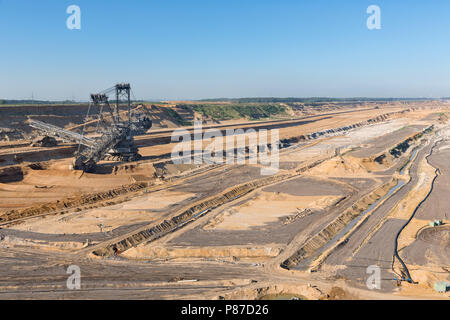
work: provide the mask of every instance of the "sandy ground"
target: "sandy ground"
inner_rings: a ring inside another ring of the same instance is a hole
[[[396,288],[393,280],[396,276],[391,270],[394,242],[394,238],[396,233],[405,221],[397,219],[388,219],[383,225],[370,239],[370,241],[356,253],[347,264],[345,269],[338,271],[338,277],[343,277],[362,287],[365,286],[365,281],[367,278],[367,266],[375,265],[381,268],[381,289],[384,291],[391,291]]]
[[[417,202],[424,198],[424,194],[426,190],[430,190],[430,177],[434,176],[434,166],[438,167],[441,175],[436,180],[433,191],[429,197],[422,205],[417,212],[416,216],[405,229],[400,239],[401,249],[401,255],[407,263],[411,265],[411,273],[419,283],[420,290],[431,292],[434,282],[439,281],[450,281],[450,276],[448,269],[450,262],[450,236],[449,221],[446,215],[447,209],[446,205],[447,197],[443,196],[446,192],[447,187],[448,169],[448,161],[444,160],[449,145],[448,140],[440,143],[433,154],[429,159],[430,165],[424,162],[422,175],[417,186],[412,192],[415,192],[417,198],[411,198],[411,202]],[[439,219],[443,220],[444,225],[439,227],[430,227],[428,223],[432,220]],[[411,288],[409,288],[411,292],[415,291]],[[448,133],[444,136],[448,137]]]
[[[244,259],[247,261],[250,259],[261,262],[265,258],[276,257],[282,249],[282,245],[273,243],[263,246],[251,246],[253,247],[244,246],[206,247],[208,246],[198,247],[191,247],[187,246],[183,247],[171,247],[148,245],[139,246],[126,251],[122,256],[131,259],[138,259],[142,260],[153,259],[165,259],[188,258],[207,258],[218,259],[227,258],[231,260]]]
[[[168,219],[204,199],[208,199],[236,185],[261,178],[259,166],[226,166],[162,183],[160,191],[136,194],[126,202],[57,216],[35,219],[0,231],[7,239],[0,240],[0,299],[21,297],[42,298],[128,298],[132,292],[134,298],[216,298],[227,293],[229,298],[256,297],[255,292],[275,294],[292,292],[313,299],[324,298],[411,298],[420,297],[443,298],[431,291],[432,282],[447,274],[439,263],[447,263],[447,230],[431,233],[423,228],[430,209],[419,212],[405,236],[410,238],[418,228],[417,239],[400,252],[411,266],[413,276],[419,280],[421,286],[396,288],[391,270],[393,237],[405,220],[410,207],[429,182],[428,170],[419,155],[411,170],[412,183],[403,188],[352,235],[346,245],[332,253],[320,273],[309,273],[279,269],[280,259],[302,245],[361,197],[391,178],[408,155],[396,160],[392,167],[368,167],[361,158],[345,152],[353,150],[363,155],[397,144],[403,138],[397,132],[406,126],[428,125],[434,121],[436,110],[419,110],[386,122],[355,129],[346,134],[310,142],[300,148],[280,153],[280,161],[288,172],[328,156],[334,157],[299,177],[258,189],[211,210],[203,216],[154,242],[140,244],[117,257],[103,259],[87,254],[86,248],[78,250],[87,237],[99,245],[108,243],[142,227]],[[0,199],[4,199],[4,208],[21,207],[18,195],[35,189],[41,198],[56,199],[68,194],[102,190],[134,181],[140,176],[148,177],[154,173],[149,168],[131,165],[119,171],[80,177],[68,173],[66,159],[51,162],[51,169],[27,171],[20,180],[0,184]],[[280,138],[289,137],[354,123],[387,112],[381,109],[337,115],[298,126],[285,126],[280,129]],[[78,293],[65,291],[66,267],[71,264],[81,265],[83,275],[83,290]],[[442,147],[431,159],[429,163],[441,165],[443,172],[436,186],[437,198],[442,199],[447,186],[446,169],[448,148]],[[376,293],[365,290],[366,269],[371,263],[382,267],[382,291]],[[156,144],[140,148],[146,157],[159,156],[171,151],[171,145]],[[396,204],[399,209],[390,219],[382,220]],[[28,205],[39,201],[31,197],[21,204]],[[431,208],[434,212],[435,204],[426,202],[422,209]],[[445,198],[440,205],[443,210],[448,207]],[[288,224],[283,223],[287,217],[294,217]],[[335,158],[337,148],[342,153]],[[432,217],[442,217],[440,212]],[[311,209],[311,215],[304,209]],[[368,241],[359,246],[369,236]]]
[[[41,219],[32,220],[16,226],[12,229],[42,233],[55,234],[81,234],[111,231],[121,226],[153,221],[157,219],[161,218],[163,212],[169,209],[174,203],[178,203],[194,197],[194,194],[175,192],[161,191],[139,197],[133,201],[117,205],[64,215],[63,217],[51,217],[43,220]]]
[[[221,230],[246,230],[252,227],[264,226],[269,223],[278,221],[280,218],[293,215],[306,209],[317,210],[323,209],[332,204],[339,198],[336,196],[292,196],[287,194],[273,193],[266,192],[259,195],[255,198],[238,207],[234,207],[224,212],[206,225],[203,229],[208,230],[218,229]]]
[[[82,173],[78,171],[74,171],[69,168],[71,160],[62,160],[64,161],[53,162],[45,165],[44,169],[36,169],[26,168],[21,170],[25,172],[16,175],[17,181],[6,183],[0,183],[0,210],[29,207],[33,205],[55,201],[64,197],[80,195],[84,193],[91,193],[105,191],[136,182],[135,176],[141,176],[149,178],[153,176],[154,168],[144,165],[139,169],[127,171],[125,170],[115,174],[96,174]],[[22,196],[26,193],[27,197]]]
[[[419,209],[416,216],[417,219],[432,220],[441,219],[446,220],[450,220],[450,197],[446,196],[450,193],[450,163],[448,160],[450,157],[450,142],[445,142],[447,143],[440,144],[439,147],[429,159],[430,163],[433,167],[439,167],[441,175],[436,179],[434,190],[428,199]]]
[[[59,199],[64,196],[97,191],[104,191],[120,185],[133,182],[135,176],[151,179],[154,172],[151,163],[121,165],[124,169],[113,175],[109,174],[118,164],[105,162],[102,166],[106,173],[101,175],[83,175],[80,179],[80,174],[69,170],[71,159],[50,161],[50,167],[46,170],[28,170],[22,175],[17,175],[17,181],[4,183],[0,179],[0,209],[23,208],[31,205]],[[286,126],[278,126],[280,139],[295,137],[325,129],[334,128],[355,123],[392,111],[407,109],[406,107],[400,108],[396,107],[391,109],[376,109],[326,116],[319,116],[309,119],[300,125]],[[343,141],[336,140],[310,149],[300,150],[290,156],[280,158],[281,162],[289,162],[291,157],[296,162],[301,162],[315,156],[333,153],[336,145],[340,147],[354,141],[355,145],[359,144],[357,137],[367,139],[387,130],[393,130],[403,125],[406,120],[395,118],[387,124],[374,125],[356,130],[350,135],[343,137]],[[144,160],[151,160],[162,155],[169,156],[175,145],[167,142],[168,133],[149,134],[150,138],[156,141],[140,148],[140,153],[144,156]],[[252,122],[249,126],[264,126],[262,123]],[[147,139],[145,135],[137,138],[137,142]],[[31,194],[24,201],[23,193]],[[164,142],[157,142],[163,138]],[[33,162],[31,156],[29,161]]]
[[[417,234],[416,239],[406,247],[402,249],[401,254],[408,263],[424,267],[437,269],[439,271],[433,276],[437,276],[440,278],[445,278],[449,281],[448,267],[450,264],[450,229],[448,225],[444,225],[443,227],[434,228],[423,226]]]
[[[360,158],[367,157],[377,154],[392,146],[394,146],[397,141],[403,140],[425,129],[426,125],[405,125],[399,129],[395,130],[396,128],[392,126],[383,128],[386,130],[384,134],[368,141],[364,148],[350,153],[352,156]]]

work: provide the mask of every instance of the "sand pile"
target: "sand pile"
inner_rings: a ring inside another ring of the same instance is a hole
[[[249,300],[272,299],[290,299],[294,298],[316,300],[325,295],[318,287],[306,284],[290,283],[280,283],[275,285],[271,284],[254,286],[235,290],[230,292],[224,293],[222,297],[227,300]],[[220,297],[216,297],[217,300]]]
[[[369,171],[366,165],[363,165],[363,161],[360,159],[348,156],[339,156],[326,161],[314,168],[310,170],[310,174],[315,175],[323,175],[337,177],[347,177],[350,175],[355,175],[362,176],[369,175]]]
[[[187,258],[250,258],[273,257],[277,256],[280,253],[281,249],[280,245],[273,244],[273,246],[257,247],[234,246],[218,247],[171,247],[153,246],[150,244],[129,249],[120,256],[132,259],[164,259]]]

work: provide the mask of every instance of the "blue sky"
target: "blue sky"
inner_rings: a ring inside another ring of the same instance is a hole
[[[30,98],[33,92],[35,99],[68,99],[87,100],[89,93],[103,90],[118,82],[127,81],[131,83],[136,98],[189,99],[224,97],[253,97],[257,96],[296,97],[324,96],[333,97],[433,97],[450,96],[450,0],[419,1],[341,0],[239,0],[180,1],[166,0],[157,1],[131,0],[0,0],[0,98]],[[81,8],[81,30],[69,30],[66,26],[66,8],[74,3]],[[382,30],[371,30],[366,28],[367,7],[372,4],[380,5]]]

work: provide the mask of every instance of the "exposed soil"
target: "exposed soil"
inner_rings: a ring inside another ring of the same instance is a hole
[[[445,138],[441,103],[417,102],[420,108],[401,103],[359,106],[324,105],[314,111],[304,106],[290,104],[285,118],[263,121],[203,119],[204,129],[217,128],[223,133],[230,128],[279,129],[282,147],[280,151],[280,170],[273,176],[261,175],[261,165],[206,165],[194,164],[174,165],[169,158],[175,143],[170,141],[172,130],[182,127],[192,133],[193,128],[186,124],[203,116],[182,105],[190,102],[169,102],[165,105],[138,107],[143,113],[151,116],[154,124],[152,131],[135,138],[144,159],[129,163],[102,161],[93,175],[69,170],[74,146],[59,143],[56,147],[40,146],[32,147],[22,138],[32,132],[22,124],[27,115],[77,131],[85,114],[83,107],[73,116],[74,108],[53,106],[40,110],[29,107],[8,111],[8,118],[17,117],[15,131],[0,123],[4,140],[0,145],[0,242],[0,298],[46,298],[223,299],[340,299],[442,297],[432,292],[433,281],[448,279],[449,245],[446,195],[448,191],[448,145],[443,141],[428,160],[441,170],[433,192],[403,235],[408,239],[400,251],[418,285],[403,284],[397,288],[392,271],[394,237],[412,209],[401,204],[421,195],[428,185],[428,171],[421,165],[434,140]],[[82,290],[75,292],[66,289],[67,265],[78,264],[82,271]],[[368,265],[379,265],[382,270],[382,290],[377,292],[367,291],[366,283]],[[352,232],[333,243],[333,239],[374,203],[385,196],[384,202],[368,214]],[[444,219],[444,227],[427,228],[427,221]],[[325,248],[329,249],[321,263],[308,272],[310,262],[316,263]],[[400,181],[406,183],[392,195],[386,193]],[[423,130],[435,125],[433,133]],[[404,211],[393,211],[397,204]],[[287,117],[302,116],[296,120]]]

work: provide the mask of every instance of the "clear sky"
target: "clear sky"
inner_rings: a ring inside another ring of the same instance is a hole
[[[117,82],[130,81],[137,99],[190,99],[224,97],[306,97],[317,96],[340,97],[450,97],[450,0],[272,0],[179,0],[126,0],[0,0],[0,98],[13,99],[30,98],[33,92],[35,99],[68,99],[87,100],[89,93],[109,88]],[[81,9],[81,30],[69,30],[66,26],[67,6],[77,4]],[[367,6],[377,4],[381,9],[381,30],[367,30]]]

